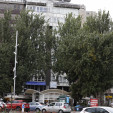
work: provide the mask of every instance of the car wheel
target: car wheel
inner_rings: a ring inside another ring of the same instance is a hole
[[[9,113],[10,109],[6,108],[5,111]]]
[[[35,111],[38,113],[40,112],[40,109],[38,108],[37,107]]]
[[[60,109],[58,113],[63,113],[62,109],[61,111]]]
[[[46,109],[44,109],[43,108],[42,113],[46,113]]]
[[[18,107],[16,107],[16,111],[21,111],[21,109],[18,105]]]

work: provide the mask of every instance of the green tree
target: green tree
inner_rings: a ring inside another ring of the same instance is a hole
[[[22,91],[22,87],[26,81],[28,81],[32,79],[32,77],[46,79],[44,78],[49,78],[47,81],[50,79],[50,70],[52,69],[51,60],[52,57],[54,52],[52,53],[55,47],[55,39],[53,35],[52,30],[45,20],[44,21],[44,17],[40,15],[35,15],[31,12],[27,11],[22,11],[18,17],[17,15],[15,19],[14,20],[14,24],[15,25],[11,24],[11,14],[8,12],[6,12],[5,17],[1,19],[0,20],[0,77],[2,78],[1,81],[4,80],[4,82],[0,82],[0,87],[1,95],[4,91],[4,93],[8,93],[11,92],[11,85],[12,87],[14,83],[13,82],[14,73],[13,71],[15,58],[14,57],[16,33],[17,30],[18,32],[18,39],[17,56],[16,81],[16,92],[17,94],[21,92]],[[5,88],[3,87],[6,86]]]
[[[18,41],[19,46],[18,47],[18,54],[17,75],[17,79],[16,86],[19,93],[21,90],[20,86],[21,87],[23,83],[31,79],[33,78],[31,77],[40,78],[38,79],[42,78],[43,79],[48,78],[46,82],[48,82],[50,79],[50,71],[52,67],[51,62],[51,50],[53,49],[54,43],[54,38],[52,35],[52,30],[44,19],[44,17],[39,15],[34,15],[31,11],[31,13],[28,11],[23,11],[17,19],[16,28],[18,31],[19,32]],[[48,84],[49,86],[49,83]]]
[[[14,50],[13,35],[14,31],[13,33],[14,30],[12,26],[14,25],[12,24],[11,26],[11,13],[7,11],[4,14],[4,18],[0,18],[0,79],[1,77],[0,82],[0,95],[3,95],[3,93],[7,93],[11,92],[11,86],[13,82],[13,72],[14,60],[13,62],[14,56],[13,54]]]
[[[103,34],[104,33],[110,31],[111,27],[112,29],[112,23],[111,25],[112,21],[113,20],[111,20],[109,12],[106,13],[106,11],[100,11],[97,13],[98,14],[94,16],[92,15],[88,17],[87,16],[86,24],[85,22],[84,26],[86,30],[86,31],[91,32],[95,32]]]
[[[99,11],[98,16],[90,17],[86,22],[82,29],[81,27],[81,23],[79,17],[75,19],[71,14],[66,17],[66,21],[59,29],[59,44],[57,54],[57,61],[55,65],[57,69],[56,70],[61,73],[66,73],[71,86],[72,96],[74,98],[77,100],[81,99],[84,96],[90,96],[92,95],[96,97],[100,92],[103,92],[108,89],[112,87],[113,76],[112,78],[113,72],[112,70],[113,66],[113,57],[113,49],[112,51],[113,45],[113,41],[112,32],[110,32],[110,25],[109,21],[110,21],[108,14],[107,15],[104,11],[102,15]]]

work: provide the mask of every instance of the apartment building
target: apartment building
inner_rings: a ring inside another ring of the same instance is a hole
[[[26,9],[31,10],[33,10],[34,14],[43,14],[45,16],[45,20],[49,20],[49,22],[50,26],[54,27],[58,26],[58,21],[63,23],[65,22],[65,18],[67,14],[71,13],[76,17],[74,18],[78,17],[78,15],[82,16],[83,21],[85,21],[85,6],[83,5],[79,5],[70,3],[71,0],[32,0],[32,3],[31,0],[27,0]]]
[[[7,10],[10,10],[12,14],[13,19],[17,14],[20,14],[20,11],[24,9],[25,9],[25,5],[24,2],[23,2],[20,0],[19,1],[15,0],[0,0],[0,17],[3,17],[4,16],[4,12]]]
[[[12,10],[12,14],[14,17],[17,13],[18,15],[22,9],[25,9],[33,11],[34,14],[43,14],[41,15],[45,16],[45,20],[49,20],[49,24],[53,29],[57,27],[58,26],[58,22],[62,22],[63,23],[65,22],[65,18],[67,14],[72,13],[75,17],[75,18],[79,16],[79,14],[82,18],[82,23],[85,22],[86,16],[86,10],[84,5],[73,4],[69,2],[72,0],[0,0],[0,16],[2,17],[5,10],[6,9]],[[41,78],[35,79],[35,77],[32,78],[32,80],[26,82],[25,87],[26,91],[26,95],[27,93],[31,93],[32,94],[32,98],[34,101],[37,97],[40,102],[50,101],[48,102],[57,100],[57,98],[61,95],[68,95],[69,89],[69,83],[67,79],[66,78],[66,74],[62,75],[59,75],[58,81],[56,81],[56,74],[53,73],[51,69],[49,77],[45,77],[49,80],[45,80]],[[43,96],[43,100],[42,98]]]
[[[98,14],[94,11],[86,11],[86,18],[90,16],[96,16]]]
[[[42,14],[45,18],[45,20],[49,20],[49,24],[53,29],[57,27],[58,26],[58,22],[62,22],[63,23],[65,22],[65,18],[67,14],[71,13],[73,14],[75,18],[79,16],[79,14],[82,18],[82,23],[85,22],[86,16],[86,10],[84,5],[73,4],[69,2],[72,0],[34,0],[30,1],[32,0],[27,0],[26,9],[28,10],[32,10],[34,14]],[[50,78],[50,79],[48,78],[49,83],[46,82],[48,81],[39,81],[39,79],[34,81],[34,77],[32,81],[30,81],[26,82],[26,87],[27,89],[35,87],[34,88],[34,89],[39,91],[41,92],[43,91],[44,93],[44,90],[48,90],[48,94],[49,93],[54,96],[51,97],[55,97],[55,96],[54,92],[50,92],[50,89],[58,89],[60,90],[69,92],[69,83],[67,79],[66,80],[66,75],[59,75],[58,81],[56,81],[56,77],[54,73],[53,73],[51,69]],[[55,100],[55,98],[54,99],[46,98],[50,96],[45,96],[45,100]],[[59,95],[62,95],[62,93],[59,93]],[[38,85],[41,83],[42,83],[42,85]],[[46,95],[48,95],[47,93],[46,91]],[[32,84],[36,84],[34,85]],[[48,84],[48,88],[47,86]],[[41,97],[43,97],[42,95]],[[56,98],[58,98],[57,96]],[[36,85],[37,84],[37,87]]]

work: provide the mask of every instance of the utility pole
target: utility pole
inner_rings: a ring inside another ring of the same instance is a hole
[[[14,79],[13,77],[14,81],[14,100],[15,98],[15,89],[16,77],[16,70],[17,58],[17,45],[18,47],[17,43],[18,31],[16,31],[16,41],[15,50],[14,55],[15,53],[15,66],[13,72],[14,70]]]

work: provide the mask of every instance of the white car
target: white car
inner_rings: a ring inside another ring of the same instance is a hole
[[[98,106],[96,107],[87,107],[83,108],[83,110],[79,113],[113,113],[113,108],[111,107],[102,106]]]
[[[38,112],[41,111],[44,106],[45,105],[40,104],[42,103],[36,102],[30,102],[29,101],[30,111],[34,111]]]
[[[0,101],[0,109],[2,109],[7,106],[6,105],[4,102]]]
[[[71,112],[71,108],[68,103],[60,102],[53,102],[48,105],[42,108],[42,113],[49,112],[53,112],[62,113],[66,113],[64,112],[69,113]]]

